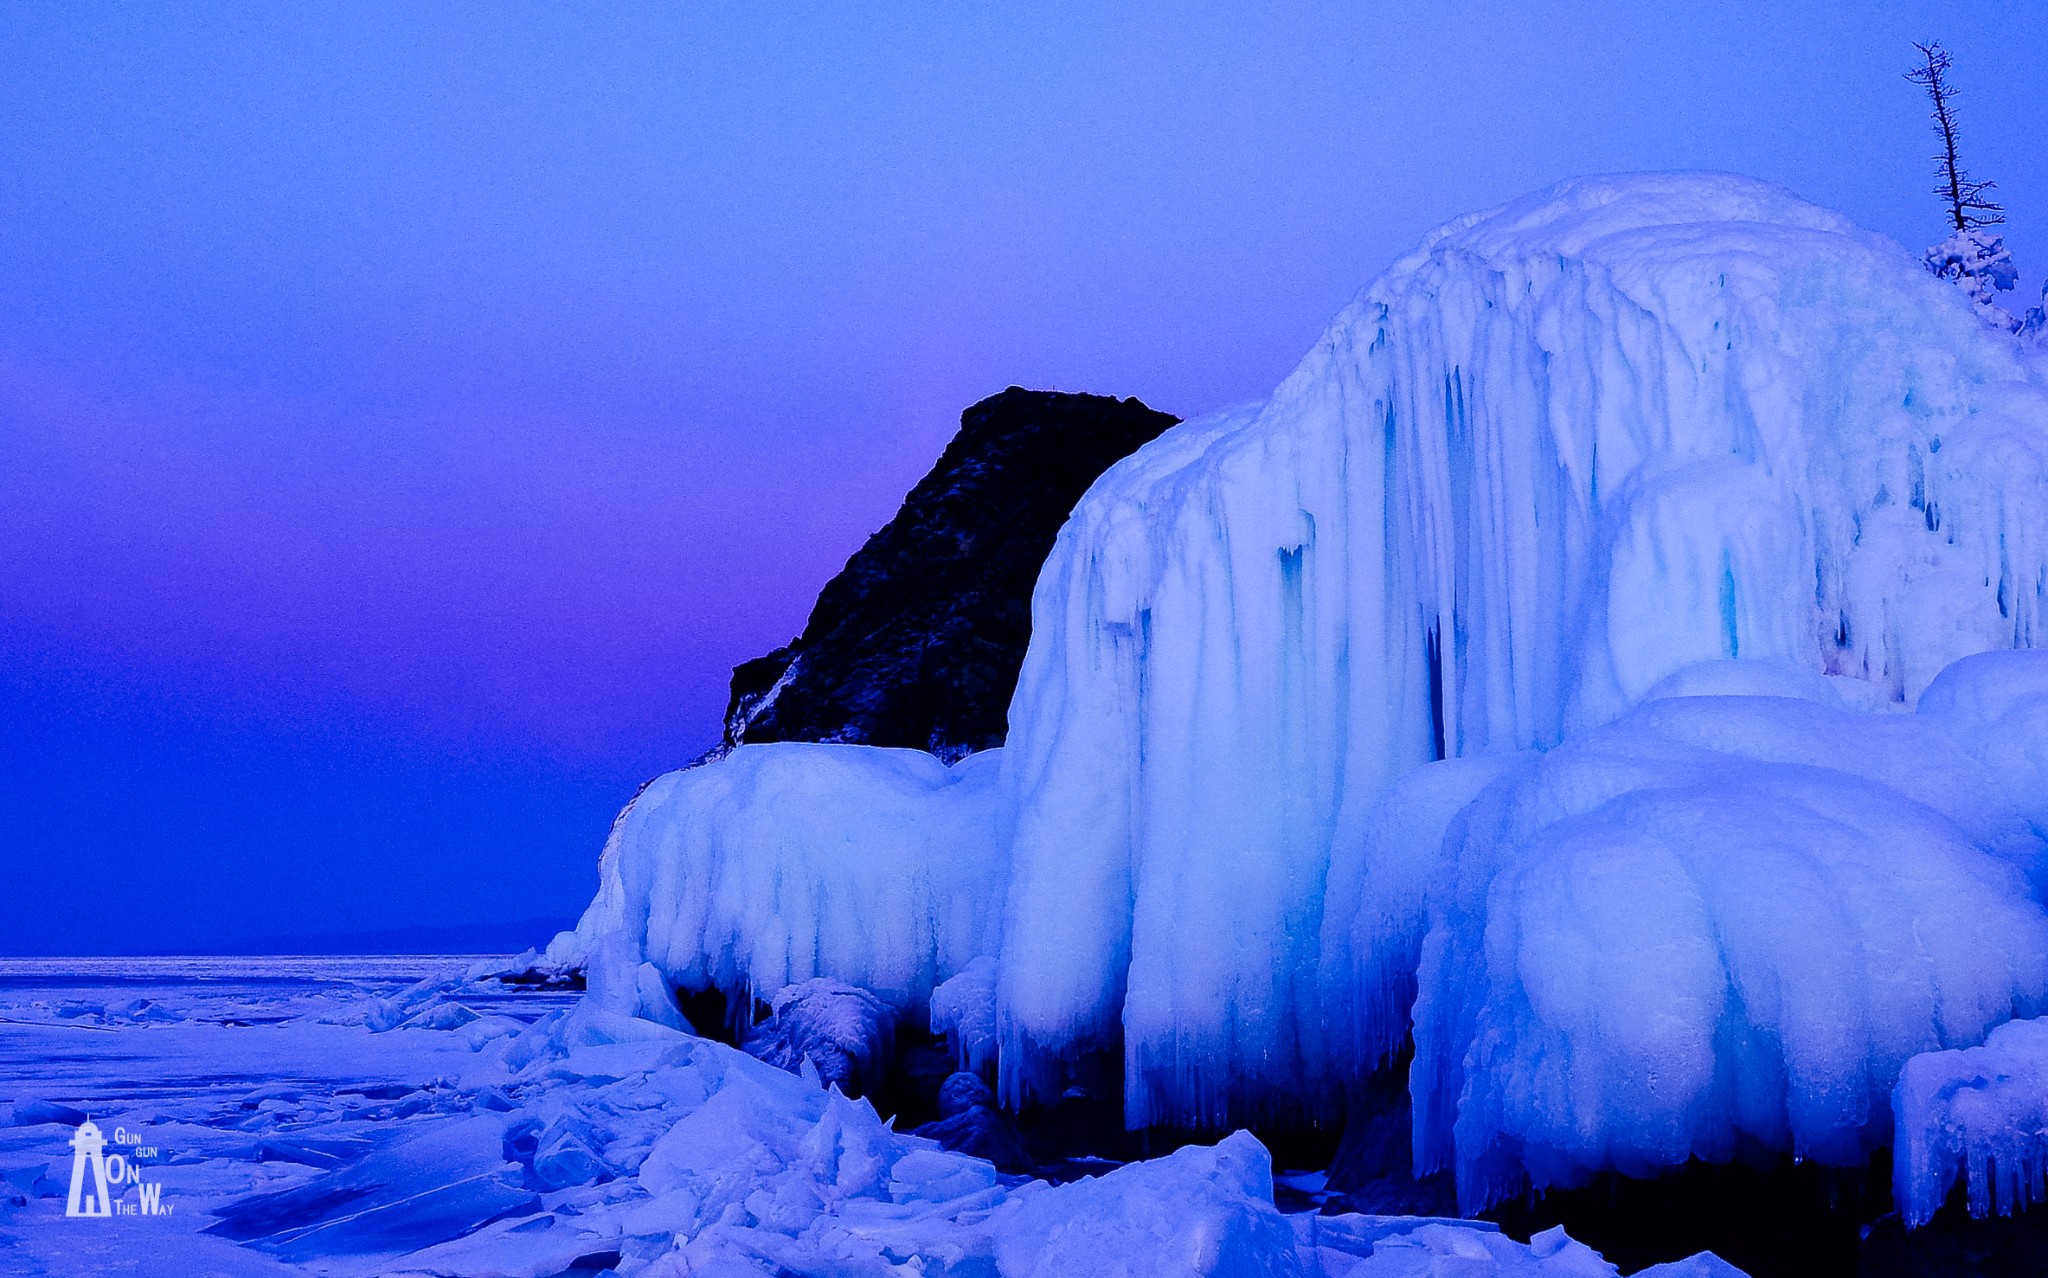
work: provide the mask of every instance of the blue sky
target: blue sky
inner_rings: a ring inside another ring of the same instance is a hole
[[[1777,181],[1918,249],[1941,236],[1923,101],[1903,78],[1913,39],[1943,38],[1955,55],[1968,162],[2010,205],[2009,239],[2031,298],[2048,266],[2048,178],[2037,143],[2048,64],[2048,12],[2037,5],[1435,4],[1015,6],[21,5],[0,17],[0,710],[0,950],[206,949],[385,928],[571,917],[583,902],[608,820],[639,783],[713,740],[728,667],[793,635],[815,592],[936,456],[967,404],[1011,384],[1130,395],[1186,416],[1269,390],[1357,288],[1436,223],[1578,173],[1721,168]]]

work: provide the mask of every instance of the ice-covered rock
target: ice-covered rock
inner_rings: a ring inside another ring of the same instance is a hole
[[[854,1097],[874,1089],[893,1054],[895,1015],[871,993],[822,976],[789,986],[773,996],[771,1016],[755,1028],[744,1046],[749,1054],[779,1068],[798,1073],[807,1062],[820,1080]]]
[[[555,938],[546,959],[557,966],[591,961],[606,945],[623,945],[629,961],[651,961],[669,983],[686,988],[716,987],[746,999],[823,975],[860,986],[904,1008],[922,1005],[937,985],[995,947],[1006,858],[996,800],[1000,750],[973,755],[950,768],[920,751],[835,745],[774,744],[742,747],[716,763],[665,775],[648,785],[616,821],[600,862],[600,892],[575,931]]]
[[[1515,753],[1447,759],[1422,765],[1398,781],[1374,808],[1360,837],[1333,849],[1324,903],[1320,982],[1324,991],[1323,1012],[1309,1025],[1319,1084],[1324,1090],[1356,1083],[1402,1046],[1408,1036],[1420,950],[1428,929],[1430,900],[1445,888],[1453,866],[1445,849],[1446,833],[1458,816],[1487,785],[1522,766],[1528,755]]]
[[[2048,1020],[2013,1021],[1992,1031],[1980,1047],[1925,1053],[1906,1062],[1894,1098],[1896,1125],[1893,1162],[1894,1200],[1909,1229],[1930,1222],[1960,1177],[1967,1179],[1967,1199],[1971,1215],[2007,1214],[2048,1197]]]
[[[992,1107],[997,1103],[993,1091],[977,1073],[961,1071],[948,1076],[941,1084],[937,1099],[937,1108],[942,1118],[951,1117],[979,1107]]]
[[[1856,1167],[1891,1137],[1890,1095],[1908,1058],[1930,1049],[1974,1044],[1997,1023],[2048,1005],[2048,916],[2026,886],[2043,868],[2043,841],[1933,716],[1848,713],[1814,701],[1767,697],[1697,697],[1649,701],[1618,722],[1574,737],[1488,789],[1454,822],[1445,850],[1455,886],[1432,897],[1414,1012],[1415,1058],[1410,1075],[1417,1170],[1455,1167],[1461,1206],[1474,1211],[1524,1188],[1577,1185],[1602,1170],[1642,1176],[1695,1159],[1725,1161],[1750,1148]],[[2026,653],[2030,669],[2048,664],[2048,653]]]
[[[1060,1057],[1122,1040],[1130,1121],[1210,1122],[1267,1111],[1300,1089],[1331,849],[1356,843],[1393,779],[1429,759],[1543,747],[1615,717],[1675,673],[1702,661],[1762,659],[1869,681],[1903,707],[1957,656],[2034,643],[2048,600],[2048,401],[2015,342],[1984,328],[1967,297],[1923,271],[1909,253],[1777,188],[1729,176],[1667,174],[1578,180],[1444,227],[1365,290],[1268,401],[1180,426],[1107,473],[1075,511],[1042,575],[1003,768],[1016,831],[999,982],[1006,1095],[1055,1085]]]
[[[1011,1118],[997,1109],[995,1095],[979,1074],[963,1071],[949,1076],[941,1085],[937,1100],[939,1119],[916,1128],[913,1135],[938,1142],[945,1149],[984,1159],[1003,1172],[1024,1173],[1032,1170],[1035,1162]]]

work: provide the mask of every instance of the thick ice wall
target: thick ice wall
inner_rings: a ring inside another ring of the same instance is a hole
[[[662,776],[649,784],[617,820],[600,861],[600,891],[573,933],[558,938],[549,955],[555,962],[580,961],[608,945],[653,963],[676,985],[769,996],[796,983],[823,976],[861,987],[903,1007],[923,1004],[937,984],[995,949],[1007,856],[997,804],[1000,750],[973,755],[950,768],[922,751],[792,743],[741,747],[715,763]]]
[[[1377,665],[1355,670],[1337,653],[1348,625],[1342,582],[1297,572],[1308,533],[1297,498],[1276,503],[1260,474],[1274,465],[1244,432],[1259,416],[1250,408],[1170,433],[1097,483],[1039,579],[1033,635],[1011,721],[1030,746],[1021,759],[1006,750],[1005,787],[1018,812],[1017,848],[1029,849],[1011,882],[1002,965],[1005,1091],[1012,1099],[1041,1056],[1151,1041],[1169,1050],[1132,1058],[1126,1089],[1134,1121],[1152,1121],[1154,1087],[1186,1097],[1213,1079],[1219,1089],[1197,1108],[1220,1114],[1224,1089],[1282,1098],[1301,1077],[1297,1062],[1256,1019],[1237,1032],[1236,1009],[1269,1008],[1287,1015],[1313,993],[1313,970],[1300,964],[1302,937],[1313,944],[1346,731],[1328,709],[1356,705],[1367,729],[1406,688],[1416,751],[1427,749],[1427,692],[1419,680]],[[1323,456],[1300,477],[1317,509],[1378,503],[1368,482],[1357,492],[1341,468],[1340,436],[1316,437]],[[1212,1006],[1218,1018],[1201,1044],[1173,1053],[1173,1009],[1190,1001]],[[1281,630],[1233,628],[1228,611],[1248,592]],[[1354,789],[1378,789],[1396,776],[1396,760],[1363,756]],[[1104,540],[1087,554],[1071,548],[1089,530]]]
[[[1006,1092],[1012,1099],[1044,1083],[1061,1055],[1122,1044],[1132,1123],[1251,1118],[1310,1076],[1324,877],[1332,847],[1359,841],[1375,802],[1399,774],[1430,759],[1551,746],[1572,729],[1609,721],[1675,671],[1705,661],[1762,659],[1869,680],[1903,707],[1954,657],[2033,642],[2048,583],[2048,402],[2011,340],[1984,329],[1963,299],[1895,245],[1764,184],[1720,176],[1666,175],[1578,181],[1448,226],[1364,291],[1269,401],[1173,430],[1099,480],[1062,534],[1034,596],[1034,638],[1012,708],[1004,787],[1018,823],[999,984]]]
[[[1410,1078],[1418,1168],[1455,1167],[1462,1206],[1475,1210],[1523,1188],[1579,1184],[1601,1170],[1635,1174],[1758,1150],[1856,1166],[1891,1136],[1890,1094],[1908,1057],[1971,1044],[2011,1016],[2036,1013],[2048,998],[2048,918],[2025,884],[2042,867],[2042,842],[1938,723],[1921,716],[1851,713],[1809,701],[1762,697],[1697,697],[1652,701],[1616,723],[1573,738],[1482,793],[1452,828],[1455,889],[1432,898],[1414,1012],[1416,1055]]]
[[[1401,1048],[1409,1035],[1420,952],[1428,927],[1431,896],[1442,891],[1457,865],[1446,845],[1455,822],[1488,785],[1525,767],[1530,752],[1438,760],[1418,767],[1396,782],[1366,821],[1362,838],[1337,845],[1332,852],[1325,899],[1319,979],[1323,994],[1322,1013],[1306,1027],[1315,1088],[1327,1106]]]

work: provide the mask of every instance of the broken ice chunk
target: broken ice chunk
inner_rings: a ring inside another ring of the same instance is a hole
[[[1090,1278],[1095,1275],[1296,1275],[1302,1273],[1292,1228],[1273,1204],[1271,1164],[1265,1147],[1248,1133],[1240,1132],[1211,1147],[1188,1147],[1159,1160],[1131,1164],[1101,1177],[1077,1181],[1031,1197],[996,1227],[995,1248],[999,1269],[1008,1278]]]
[[[435,1125],[347,1168],[329,1173],[290,1189],[247,1197],[215,1212],[220,1219],[205,1231],[261,1248],[291,1262],[343,1254],[390,1254],[411,1251],[462,1236],[494,1220],[539,1210],[539,1198],[518,1186],[519,1169],[502,1156],[507,1121],[497,1116],[482,1116]]]

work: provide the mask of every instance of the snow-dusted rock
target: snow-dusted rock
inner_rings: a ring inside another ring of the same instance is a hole
[[[1002,745],[1007,705],[1029,635],[1029,593],[1056,533],[1088,485],[1108,466],[1178,421],[1135,400],[1011,387],[964,410],[959,432],[888,524],[874,534],[821,591],[801,635],[789,645],[735,668],[720,754],[747,743],[830,742],[913,748],[947,759]]]
[[[938,1142],[943,1148],[984,1160],[1003,1172],[1026,1173],[1034,1170],[1034,1162],[1012,1120],[995,1107],[996,1096],[979,1075],[963,1071],[950,1075],[940,1087],[938,1098],[939,1119],[916,1128],[913,1135]]]

